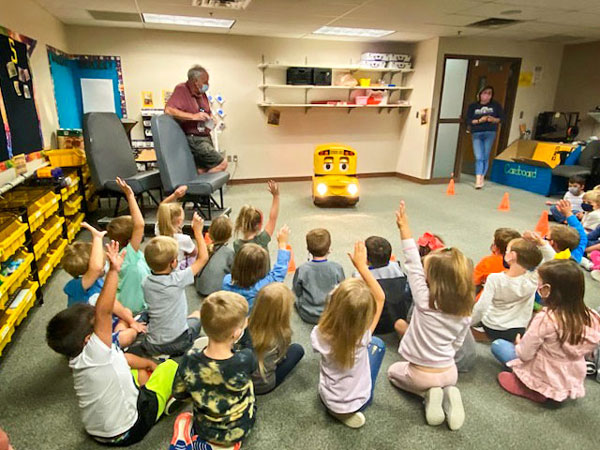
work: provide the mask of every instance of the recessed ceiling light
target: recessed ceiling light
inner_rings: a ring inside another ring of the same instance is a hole
[[[506,10],[501,12],[500,14],[505,15],[511,15],[518,14],[522,13],[522,10],[514,9],[510,10]]]
[[[235,20],[225,19],[219,19],[198,17],[188,16],[168,15],[147,13],[143,13],[144,22],[149,23],[182,25],[189,26],[208,27],[231,28],[235,22]]]
[[[324,26],[313,32],[313,34],[330,35],[346,36],[363,37],[381,37],[389,35],[396,32],[392,30],[371,29],[361,28],[335,27]]]

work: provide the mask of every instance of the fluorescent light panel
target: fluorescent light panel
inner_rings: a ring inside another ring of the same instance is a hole
[[[169,24],[189,26],[208,27],[231,28],[236,20],[208,18],[188,16],[168,15],[147,13],[143,13],[144,22],[148,23]]]
[[[392,30],[371,29],[361,28],[337,27],[324,26],[313,32],[313,34],[332,35],[344,36],[365,37],[381,37],[389,35],[396,32]]]

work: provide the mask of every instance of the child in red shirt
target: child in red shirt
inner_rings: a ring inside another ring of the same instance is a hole
[[[489,274],[503,272],[506,268],[504,265],[504,256],[508,243],[512,240],[522,236],[517,230],[510,228],[498,228],[494,234],[494,241],[490,248],[492,254],[482,258],[474,269],[474,283],[478,292],[477,299]]]

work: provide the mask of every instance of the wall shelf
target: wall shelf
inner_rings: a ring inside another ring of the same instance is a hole
[[[324,89],[347,90],[362,90],[366,89],[377,90],[388,90],[392,91],[397,90],[412,90],[413,88],[408,86],[404,87],[405,86],[357,86],[353,87],[343,86],[314,85],[296,85],[274,84],[263,84],[258,87],[263,90],[268,88],[283,89]]]
[[[325,65],[303,64],[279,64],[263,63],[258,65],[258,68],[262,70],[274,68],[288,68],[290,67],[315,68],[348,71],[360,71],[402,73],[407,73],[415,71],[412,69],[374,68],[357,65]]]
[[[385,110],[387,110],[389,114],[392,110],[397,109],[400,111],[411,107],[410,105],[402,104],[367,105],[348,104],[344,105],[301,103],[275,103],[261,102],[257,104],[264,110],[270,107],[283,108],[305,108],[305,113],[312,108],[322,108],[326,109],[339,108],[347,108],[349,114],[352,110],[359,109],[371,109],[378,108],[380,113]]]

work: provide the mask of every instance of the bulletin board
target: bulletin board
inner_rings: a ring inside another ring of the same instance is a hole
[[[33,75],[28,61],[37,41],[7,29],[0,27],[0,122],[3,132],[0,132],[0,161],[6,161],[15,155],[36,152],[43,148],[43,143],[39,118],[35,101]]]
[[[127,116],[120,56],[88,55],[70,55],[50,46],[47,46],[48,55],[60,128],[81,129],[84,111],[84,106],[82,88],[82,81],[92,79],[111,81],[114,106],[114,110],[120,118],[126,118]]]

